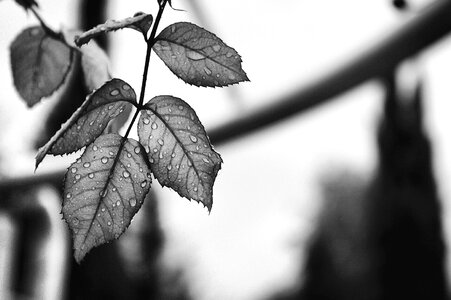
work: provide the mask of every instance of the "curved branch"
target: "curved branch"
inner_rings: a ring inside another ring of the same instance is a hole
[[[380,77],[390,72],[400,62],[407,58],[416,54],[441,38],[451,31],[451,0],[439,0],[379,43],[355,58],[349,63],[333,71],[329,71],[325,76],[283,97],[278,97],[262,108],[239,116],[209,131],[210,138],[213,144],[217,145],[264,128],[277,122],[334,100],[336,96],[370,79]]]
[[[211,141],[215,144],[221,144],[264,128],[277,122],[331,101],[338,95],[372,78],[378,78],[389,72],[401,61],[416,54],[437,41],[451,31],[451,0],[437,0],[437,2],[411,20],[377,45],[364,52],[348,64],[329,73],[322,78],[284,97],[276,99],[271,104],[257,110],[238,117],[209,131]],[[25,175],[19,178],[4,179],[0,180],[0,191],[14,188],[18,188],[33,184],[57,181],[64,177],[65,168],[63,170],[44,175]]]

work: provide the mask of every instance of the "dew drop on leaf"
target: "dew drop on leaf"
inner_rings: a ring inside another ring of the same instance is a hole
[[[130,173],[128,171],[124,171],[122,175],[123,175],[124,178],[126,178],[130,177]]]
[[[192,135],[190,135],[190,140],[194,143],[196,143],[198,141],[197,137],[196,137]]]
[[[88,168],[92,165],[88,162],[85,162],[83,165],[83,167]]]
[[[136,199],[134,198],[133,198],[129,200],[129,203],[131,207],[135,207],[137,203]]]
[[[138,146],[139,147],[135,147],[134,152],[137,154],[139,154],[141,150],[142,149]]]
[[[103,164],[107,164],[109,159],[107,157],[103,157],[102,156],[101,161]],[[112,154],[111,153],[110,151],[110,154],[111,155],[114,155]]]

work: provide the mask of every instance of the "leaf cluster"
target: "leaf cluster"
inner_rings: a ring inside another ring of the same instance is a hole
[[[11,44],[11,63],[15,85],[20,95],[30,107],[60,88],[70,72],[74,55],[80,55],[87,85],[92,91],[76,112],[63,124],[61,128],[36,154],[36,169],[46,155],[63,155],[85,148],[82,156],[68,168],[64,182],[63,216],[72,231],[76,260],[80,262],[90,249],[119,237],[123,233],[142,204],[151,186],[152,174],[162,185],[171,188],[181,196],[201,203],[211,211],[213,200],[213,184],[223,161],[211,144],[204,127],[192,107],[182,99],[169,95],[155,96],[145,104],[143,100],[149,61],[144,65],[144,78],[139,100],[131,85],[119,78],[111,78],[106,55],[92,40],[96,36],[121,29],[130,28],[141,32],[148,47],[148,59],[151,48],[174,74],[188,84],[205,87],[221,87],[249,80],[241,67],[241,58],[237,52],[212,33],[192,23],[181,22],[170,25],[154,36],[166,2],[172,5],[171,1],[158,0],[160,8],[154,24],[152,15],[143,13],[121,20],[111,20],[83,33],[73,32],[55,33],[43,24],[25,29]],[[124,136],[114,133],[106,133],[105,128],[125,111],[135,107],[135,113]],[[127,137],[136,120],[139,141]],[[149,38],[148,32],[154,26]]]

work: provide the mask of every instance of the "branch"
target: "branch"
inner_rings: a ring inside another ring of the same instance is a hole
[[[392,34],[354,59],[344,66],[333,71],[329,71],[326,75],[319,79],[282,98],[278,97],[270,102],[271,104],[246,114],[237,117],[209,131],[210,138],[213,144],[217,145],[264,128],[277,122],[300,113],[306,112],[310,109],[334,100],[340,94],[370,79],[381,77],[390,72],[403,60],[416,54],[441,38],[451,31],[451,0],[439,0],[406,24],[402,26]]]
[[[329,73],[322,78],[309,84],[295,92],[282,98],[273,99],[272,104],[238,117],[210,131],[210,140],[216,145],[224,143],[261,129],[287,118],[306,111],[333,100],[338,95],[370,79],[382,77],[393,70],[397,64],[407,58],[416,54],[437,41],[451,31],[451,0],[437,0],[437,2],[411,20],[377,45],[364,52],[348,64]],[[0,191],[15,188],[25,187],[31,184],[36,184],[57,181],[64,177],[65,169],[45,175],[25,175],[21,177],[0,180]]]

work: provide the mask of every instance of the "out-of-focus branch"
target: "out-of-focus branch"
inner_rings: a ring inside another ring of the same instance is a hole
[[[332,100],[338,95],[372,78],[381,77],[390,72],[398,63],[411,56],[416,54],[441,38],[451,31],[451,0],[438,0],[436,3],[402,26],[391,35],[360,55],[344,66],[328,73],[323,77],[286,96],[275,99],[270,104],[255,111],[241,115],[209,131],[210,138],[215,145],[221,144],[266,127],[275,123],[326,103]],[[60,180],[64,176],[65,168],[60,171],[36,176],[31,174],[18,178],[4,179],[0,181],[0,191],[14,187],[19,188],[27,185]]]
[[[270,101],[271,104],[254,111],[241,115],[209,131],[212,142],[217,145],[261,129],[292,116],[329,102],[338,95],[372,78],[378,78],[391,71],[399,62],[417,53],[438,40],[451,31],[451,0],[439,0],[389,36],[342,67],[328,73],[323,77],[285,96]]]

